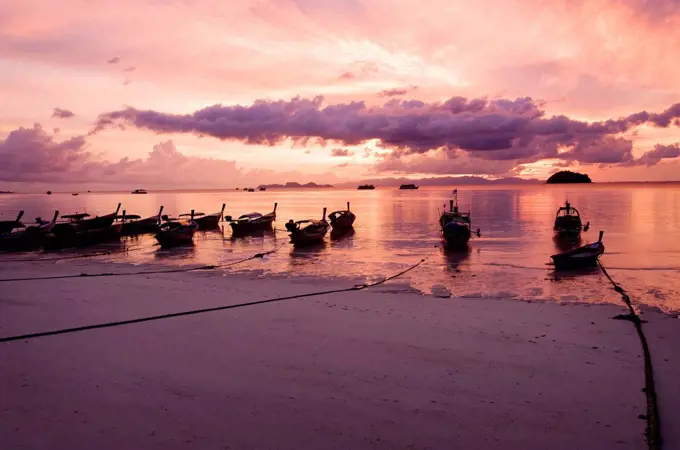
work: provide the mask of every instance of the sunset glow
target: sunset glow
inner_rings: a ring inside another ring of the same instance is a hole
[[[180,176],[186,186],[231,188],[249,182],[322,181],[335,183],[394,176],[426,176],[545,177],[555,170],[579,167],[597,181],[680,180],[680,3],[670,0],[518,1],[483,0],[473,3],[455,0],[412,1],[360,0],[278,0],[182,1],[122,0],[118,3],[32,0],[0,3],[0,182],[14,188],[77,181],[105,186],[143,183],[147,186],[175,186]]]

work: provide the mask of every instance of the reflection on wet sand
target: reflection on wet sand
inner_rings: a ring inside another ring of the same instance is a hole
[[[472,248],[469,245],[464,248],[460,249],[452,250],[442,246],[441,251],[443,258],[444,263],[445,271],[451,273],[455,273],[460,272],[459,266],[468,260],[472,252]],[[469,264],[465,264],[465,266],[469,266]]]

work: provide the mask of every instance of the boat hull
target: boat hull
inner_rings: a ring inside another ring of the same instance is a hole
[[[122,224],[119,223],[100,228],[93,228],[81,229],[75,224],[66,223],[64,224],[58,224],[54,226],[51,232],[44,236],[44,241],[43,243],[45,250],[55,250],[76,247],[82,247],[119,240],[121,235],[122,228]]]
[[[274,221],[276,217],[270,217],[264,218],[264,216],[261,220],[243,221],[234,221],[230,223],[232,230],[233,234],[238,235],[246,235],[258,231],[269,229],[271,229]]]
[[[330,224],[333,230],[346,230],[353,227],[353,223],[355,222],[356,218],[353,214],[352,216],[342,216],[335,220],[331,220]]]
[[[156,239],[159,243],[162,248],[171,248],[180,246],[193,245],[193,232],[189,233],[167,231],[156,234]]]
[[[597,242],[570,251],[550,256],[556,269],[574,269],[592,267],[597,266],[599,257],[604,253],[605,247],[601,242]]]
[[[470,228],[465,224],[454,222],[446,223],[442,228],[442,237],[445,243],[448,248],[463,248],[467,246],[471,236]]]
[[[290,233],[291,242],[295,247],[309,246],[323,242],[326,235],[329,229],[329,225],[327,224],[324,226],[317,226],[309,227],[299,230]]]
[[[160,230],[159,222],[159,218],[156,216],[136,221],[126,222],[122,224],[122,235],[132,235],[150,233],[156,233]]]

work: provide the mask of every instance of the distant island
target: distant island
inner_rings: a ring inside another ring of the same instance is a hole
[[[418,186],[445,186],[468,185],[494,185],[517,184],[540,184],[544,181],[536,179],[524,179],[516,177],[511,177],[495,179],[489,179],[478,176],[447,176],[443,177],[436,177],[412,179],[403,177],[399,178],[392,177],[375,179],[368,179],[340,184],[339,187],[353,187],[358,184],[363,185],[378,185],[382,187],[387,187],[392,186],[396,187],[407,184],[414,184]]]
[[[333,186],[329,184],[318,184],[311,182],[305,184],[301,184],[296,182],[288,182],[284,184],[274,184],[262,185],[258,186],[258,190],[263,188],[268,189],[279,189],[286,188],[290,189],[307,188],[332,188]]]
[[[550,176],[546,182],[548,184],[578,183],[592,183],[592,182],[588,175],[570,171],[560,171]]]
[[[9,191],[0,191],[0,194],[12,194],[15,192]]]

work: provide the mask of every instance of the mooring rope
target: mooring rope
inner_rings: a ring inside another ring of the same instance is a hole
[[[7,342],[21,340],[71,333],[95,329],[106,328],[151,321],[218,311],[277,302],[321,295],[345,292],[358,291],[377,286],[399,277],[416,268],[426,261],[429,257],[425,257],[415,264],[396,274],[379,281],[371,283],[366,283],[346,288],[314,292],[254,301],[243,303],[191,310],[165,314],[111,322],[95,324],[63,329],[12,336],[0,338],[0,342]],[[260,255],[275,252],[271,251]],[[257,255],[251,258],[258,257],[262,257]]]
[[[57,261],[75,259],[86,258],[98,256],[104,256],[119,253],[129,253],[129,252],[142,250],[145,249],[138,245],[134,247],[127,247],[123,249],[102,251],[98,252],[94,252],[77,255],[61,256],[49,258],[43,258],[23,259],[19,258],[15,259],[0,259],[0,262],[42,262]]]
[[[609,280],[612,284],[614,288],[621,296],[629,311],[629,314],[625,318],[633,323],[635,327],[642,346],[644,358],[645,372],[645,392],[647,403],[647,412],[646,416],[647,428],[645,433],[647,438],[648,446],[649,450],[661,450],[662,444],[660,418],[656,393],[651,355],[648,343],[642,328],[642,321],[633,306],[630,298],[626,291],[619,284],[614,281],[600,261],[598,259],[598,264],[603,273]]]
[[[121,276],[144,275],[156,274],[179,273],[206,270],[210,270],[229,267],[255,259],[262,258],[267,255],[278,252],[285,244],[271,251],[258,253],[249,257],[223,264],[213,265],[206,265],[195,267],[191,267],[172,269],[151,270],[132,272],[109,272],[89,274],[85,273],[70,275],[62,275],[39,277],[13,278],[0,279],[0,283],[5,282],[30,281],[52,280],[59,279],[87,278]]]

